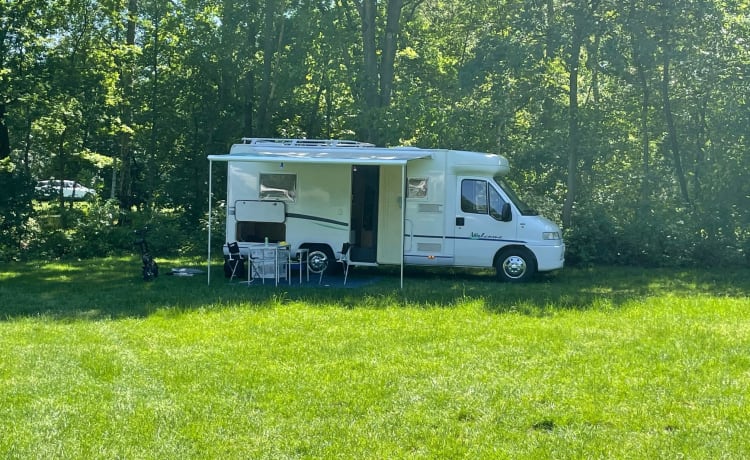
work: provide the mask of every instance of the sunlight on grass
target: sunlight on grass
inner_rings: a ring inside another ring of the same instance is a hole
[[[6,458],[577,458],[745,458],[750,452],[746,411],[750,389],[750,326],[747,295],[732,297],[702,291],[698,281],[690,292],[685,282],[673,290],[648,287],[626,273],[604,272],[593,288],[590,273],[523,286],[497,284],[482,278],[414,279],[403,292],[388,283],[362,290],[243,287],[219,282],[210,288],[201,280],[166,278],[145,284],[129,271],[113,269],[104,276],[47,285],[52,297],[28,293],[26,288],[45,274],[30,270],[0,289],[6,317],[0,324],[0,388],[0,455]],[[749,290],[747,280],[732,291]]]
[[[23,275],[19,272],[9,271],[3,270],[0,274],[0,281],[9,281],[15,278],[22,276]]]

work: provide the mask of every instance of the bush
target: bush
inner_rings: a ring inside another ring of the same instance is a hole
[[[20,257],[28,231],[28,221],[33,213],[32,201],[34,189],[30,177],[16,168],[9,158],[0,160],[0,206],[0,258],[8,260]]]
[[[593,207],[577,209],[576,219],[573,226],[565,231],[566,255],[566,263],[573,266],[589,266],[599,264],[614,264],[620,262],[617,240],[617,233],[615,224],[603,210]]]
[[[643,211],[641,215],[617,213],[601,205],[587,204],[576,209],[576,219],[572,228],[568,229],[565,234],[567,248],[566,261],[569,265],[579,265],[584,266],[610,264],[652,267],[707,266],[737,266],[746,263],[748,241],[747,236],[732,230],[737,226],[731,219],[718,217],[689,208],[662,208]]]
[[[130,240],[127,229],[119,226],[122,214],[118,204],[115,200],[102,200],[96,199],[87,206],[81,216],[77,218],[72,230],[74,237],[71,242],[71,250],[76,256],[82,258],[97,257],[121,253]]]

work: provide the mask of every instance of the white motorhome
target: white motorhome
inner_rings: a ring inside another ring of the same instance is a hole
[[[210,155],[208,160],[227,163],[226,240],[241,245],[264,241],[287,242],[293,254],[300,248],[308,248],[310,268],[317,271],[336,266],[345,242],[352,246],[348,255],[352,265],[396,264],[403,265],[481,267],[495,267],[499,278],[508,281],[526,281],[536,272],[560,269],[563,265],[565,248],[559,227],[526,206],[503,180],[509,169],[508,161],[500,155],[465,151],[405,147],[383,148],[355,141],[246,138],[232,146],[229,155]]]

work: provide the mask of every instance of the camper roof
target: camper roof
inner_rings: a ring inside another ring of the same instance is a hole
[[[275,161],[290,163],[347,164],[402,165],[412,160],[431,157],[431,151],[412,147],[398,147],[390,148],[376,147],[372,144],[354,141],[328,140],[284,139],[243,138],[242,143],[234,144],[228,155],[209,155],[208,160],[215,161],[261,162]]]

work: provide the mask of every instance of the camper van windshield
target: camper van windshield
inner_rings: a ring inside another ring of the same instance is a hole
[[[495,177],[494,180],[501,188],[507,196],[513,203],[517,207],[521,214],[529,216],[538,215],[538,211],[532,208],[523,201],[518,196],[512,188],[502,179],[498,177]]]

